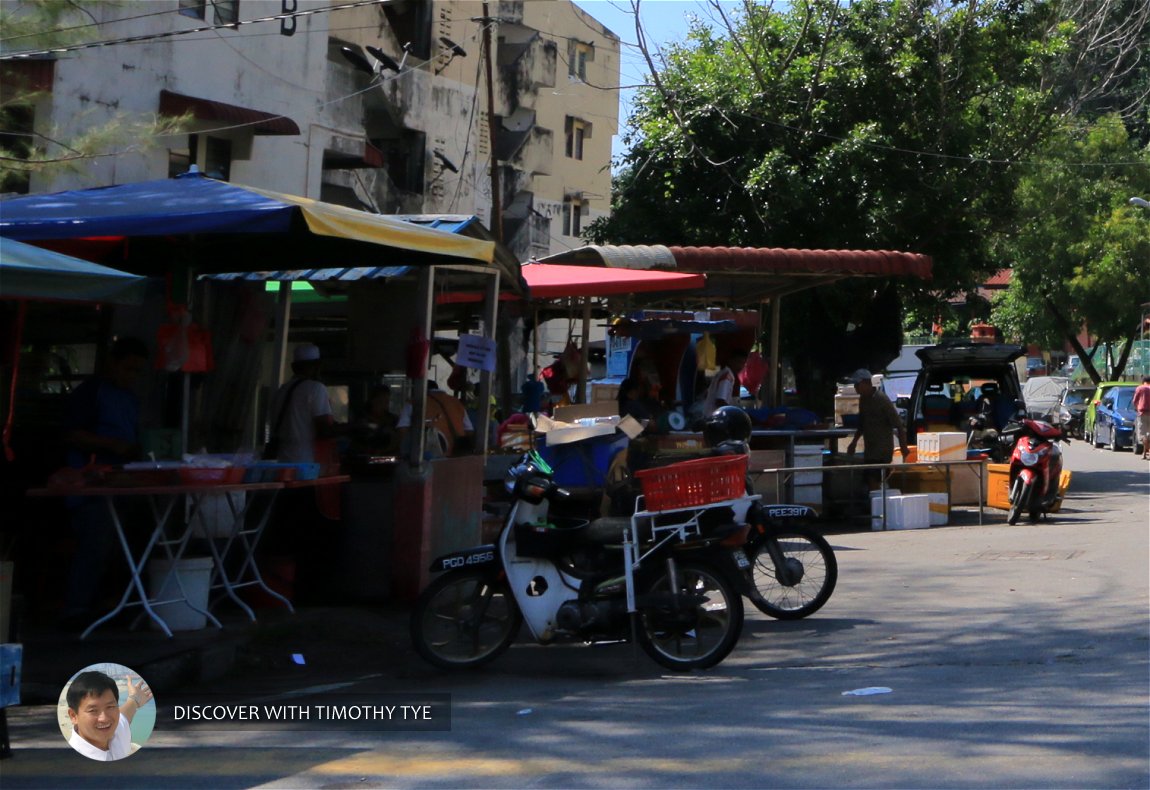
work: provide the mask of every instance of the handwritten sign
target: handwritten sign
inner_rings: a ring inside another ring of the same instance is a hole
[[[459,336],[459,345],[456,360],[456,364],[466,367],[493,372],[495,368],[496,356],[496,345],[494,339],[475,334],[464,334]]]

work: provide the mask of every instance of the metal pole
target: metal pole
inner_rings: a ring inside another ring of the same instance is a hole
[[[781,296],[776,296],[771,298],[771,315],[770,364],[768,370],[768,396],[766,406],[771,407],[776,407],[782,404],[780,374],[781,366],[779,358],[780,340],[779,336],[781,312]]]
[[[491,164],[490,176],[492,193],[492,205],[491,230],[497,243],[503,243],[502,227],[502,212],[498,157],[497,156],[497,139],[498,125],[495,113],[491,27],[494,21],[490,16],[487,2],[482,3],[483,26],[483,47],[485,59],[489,141]]]
[[[428,367],[425,360],[423,369],[418,377],[412,380],[412,390],[411,395],[412,411],[409,429],[410,445],[410,463],[417,468],[422,464],[425,450],[425,429]],[[428,354],[430,357],[430,345],[433,338],[433,324],[434,266],[421,268],[419,273],[417,303],[417,319],[425,337],[429,342]]]
[[[589,359],[589,335],[591,323],[591,305],[590,296],[584,299],[582,319],[582,347],[576,397],[576,401],[580,403],[587,403],[587,374]]]
[[[478,395],[479,403],[476,410],[476,414],[479,424],[475,426],[476,440],[476,453],[486,456],[490,439],[489,432],[491,416],[492,371],[482,370],[480,374],[480,382]],[[500,274],[496,269],[487,282],[484,318],[484,332],[497,342],[495,329],[497,320]]]

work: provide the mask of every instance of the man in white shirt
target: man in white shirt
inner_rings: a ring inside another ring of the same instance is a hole
[[[739,394],[740,390],[739,375],[746,362],[747,352],[737,348],[729,354],[726,364],[711,381],[704,404],[703,413],[704,419],[718,408],[727,405],[739,405]]]
[[[128,679],[128,698],[123,705],[119,705],[119,690],[115,681],[97,670],[80,673],[71,683],[66,694],[69,717],[74,729],[68,742],[71,747],[84,756],[97,761],[114,761],[129,756],[132,752],[130,723],[136,712],[152,698],[152,691],[141,681],[137,684]]]
[[[269,414],[271,421],[271,435],[279,439],[278,461],[292,463],[311,463],[316,459],[315,439],[330,439],[337,435],[331,406],[326,388],[319,380],[321,360],[319,348],[311,343],[301,343],[294,349],[292,366],[293,378],[282,385],[273,397]]]

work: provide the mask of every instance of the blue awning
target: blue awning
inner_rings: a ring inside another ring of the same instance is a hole
[[[378,265],[382,264],[425,265],[444,263],[491,264],[496,245],[491,241],[318,201],[217,181],[192,171],[176,178],[74,191],[16,197],[0,202],[0,236],[26,241],[79,240],[122,241],[116,259],[103,261],[137,271],[166,266],[172,259],[183,260],[201,270],[236,271],[271,268],[266,263],[279,264],[280,268],[318,268]]]
[[[134,275],[9,239],[0,239],[0,299],[28,299],[46,301],[69,301],[137,304],[142,302],[145,294],[146,278]]]

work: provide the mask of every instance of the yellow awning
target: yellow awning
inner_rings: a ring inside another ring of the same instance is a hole
[[[402,248],[418,252],[456,257],[492,264],[495,254],[495,243],[423,227],[404,221],[333,204],[323,203],[312,199],[244,186],[244,189],[284,203],[300,206],[310,231],[316,234]]]

